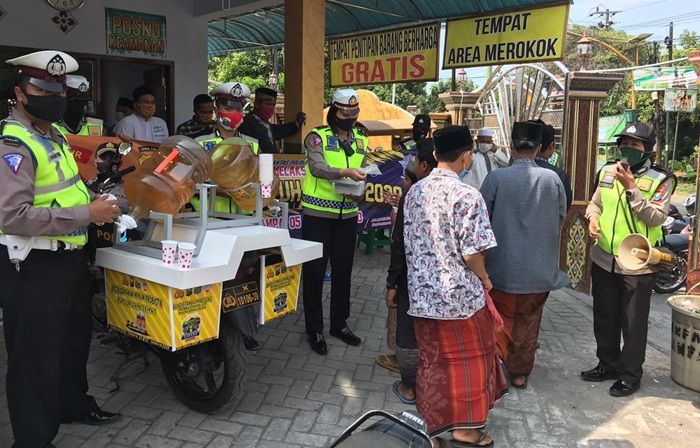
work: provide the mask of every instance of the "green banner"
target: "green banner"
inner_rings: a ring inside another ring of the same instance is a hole
[[[166,34],[166,16],[155,15],[133,11],[105,8],[106,22],[106,54],[111,55],[116,55],[134,57],[157,57],[164,58],[166,54],[167,41]]]
[[[698,80],[697,74],[692,66],[684,67],[656,67],[634,70],[634,88],[638,91],[651,91],[666,90],[667,88],[680,87],[686,88],[696,85]]]

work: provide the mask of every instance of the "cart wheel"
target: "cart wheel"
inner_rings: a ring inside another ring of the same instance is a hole
[[[161,354],[160,359],[162,368],[168,383],[179,400],[191,409],[202,413],[211,414],[216,412],[226,405],[232,397],[240,393],[245,380],[246,366],[246,356],[242,333],[222,322],[220,332],[219,339],[197,345],[172,353],[166,352]]]

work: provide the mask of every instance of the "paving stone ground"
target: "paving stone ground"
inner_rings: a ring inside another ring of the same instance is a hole
[[[257,447],[268,448],[325,447],[365,411],[380,408],[394,412],[406,409],[391,392],[391,385],[399,376],[374,364],[375,357],[386,350],[384,284],[388,255],[381,250],[370,257],[357,251],[352,290],[352,316],[348,325],[364,339],[362,347],[349,347],[329,336],[330,353],[324,358],[310,351],[304,337],[303,313],[298,311],[260,329],[259,339],[264,349],[248,356],[249,365],[244,392],[215,415],[198,414],[178,402],[167,386],[156,359],[152,355],[148,369],[138,362],[122,373],[121,390],[111,394],[113,369],[123,360],[114,347],[104,347],[95,339],[88,368],[91,392],[106,410],[120,411],[125,417],[115,425],[94,427],[77,424],[63,425],[54,443],[60,448],[88,447],[191,448]],[[670,310],[665,304],[665,296],[654,295],[645,375],[641,391],[629,398],[612,398],[607,391],[611,383],[585,383],[578,379],[579,370],[595,366],[591,298],[569,290],[553,292],[546,305],[535,369],[527,390],[514,390],[496,405],[487,426],[499,447],[533,448],[542,447],[697,447],[700,439],[700,394],[677,385],[670,379]],[[0,387],[0,447],[10,447],[12,435],[3,383]],[[0,349],[0,374],[4,379],[7,362],[4,347]]]

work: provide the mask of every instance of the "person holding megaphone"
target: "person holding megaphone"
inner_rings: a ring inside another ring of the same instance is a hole
[[[586,211],[590,236],[597,241],[591,250],[594,327],[599,363],[595,368],[580,372],[583,380],[597,382],[616,380],[609,390],[614,397],[630,396],[640,388],[646,349],[648,320],[651,293],[655,281],[656,267],[651,262],[628,263],[629,257],[648,252],[652,248],[660,246],[663,238],[662,225],[667,216],[672,193],[676,185],[676,177],[666,168],[653,164],[655,135],[652,128],[642,122],[633,122],[616,137],[621,159],[604,166],[597,175],[597,186]],[[631,241],[644,241],[643,247],[635,248]],[[622,244],[623,240],[632,234],[639,234]],[[620,349],[621,334],[624,346]]]

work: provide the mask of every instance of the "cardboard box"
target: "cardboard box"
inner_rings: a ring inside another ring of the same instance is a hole
[[[137,277],[110,270],[105,270],[106,294],[108,322],[109,327],[127,335],[168,350],[173,351],[218,338],[221,312],[222,288],[221,283],[182,290],[176,289]]]

